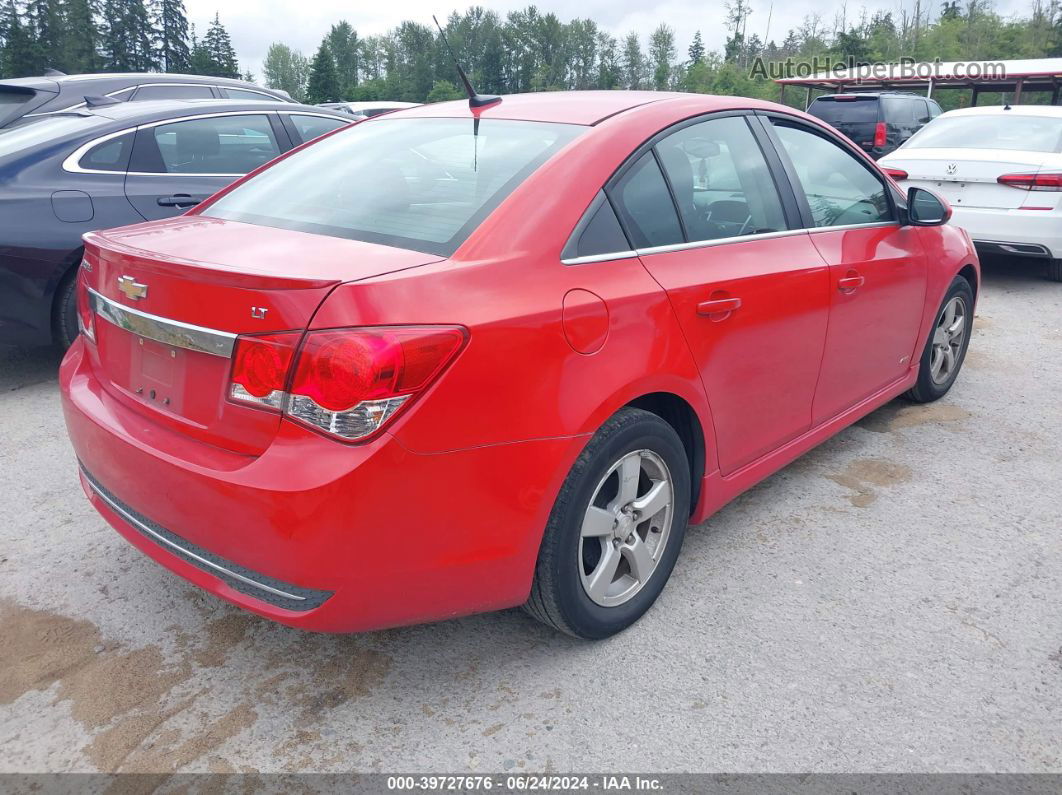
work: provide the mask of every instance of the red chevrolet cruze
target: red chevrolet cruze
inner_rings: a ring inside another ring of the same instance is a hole
[[[921,403],[944,396],[956,379],[970,336],[980,266],[966,233],[947,224],[948,207],[924,189],[905,195],[857,147],[815,119],[786,107],[741,98],[659,93],[591,92],[509,96],[482,108],[459,102],[422,106],[354,125],[289,154],[226,189],[182,217],[88,235],[80,278],[80,337],[61,365],[64,408],[84,487],[96,509],[129,541],[180,576],[238,605],[291,626],[346,633],[520,605],[555,628],[585,638],[603,638],[628,626],[650,607],[670,577],[688,523],[702,521],[736,495],[867,413],[901,394]],[[222,138],[209,162],[181,164],[180,145],[141,130],[135,145],[163,149],[163,161],[186,173],[226,169],[255,139]]]

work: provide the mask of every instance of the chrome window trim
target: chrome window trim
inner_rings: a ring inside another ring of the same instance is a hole
[[[816,233],[830,231],[835,231],[852,230],[864,228],[870,228],[894,226],[898,228],[902,226],[898,220],[888,220],[886,221],[881,221],[851,224],[831,226],[812,227],[805,230],[810,233]]]
[[[80,166],[79,160],[95,145],[125,134],[168,124],[210,118],[247,115],[278,115],[292,112],[273,109],[258,110],[227,111],[180,117],[138,125],[102,136],[80,146],[63,161],[62,169],[70,173],[134,176],[199,177],[220,177],[233,179],[245,176],[244,174],[145,172],[133,171],[120,171],[91,169]],[[338,118],[330,114],[318,114],[304,112],[300,115],[312,115],[324,118]],[[347,119],[337,119],[348,124]]]
[[[565,258],[560,261],[565,265],[579,265],[599,262],[634,258],[638,256],[638,252],[634,250],[583,256],[571,258]]]
[[[158,543],[178,551],[182,554],[191,558],[201,565],[252,587],[286,599],[297,601],[305,601],[305,597],[290,593],[267,585],[240,574],[205,558],[174,542],[158,533],[134,516],[108,495],[103,493],[89,478],[85,478],[93,493],[126,521],[139,531]]]
[[[68,173],[118,175],[123,176],[127,173],[123,171],[86,168],[80,165],[80,160],[92,149],[98,145],[127,134],[135,132],[135,127],[104,135],[80,146],[63,161],[61,168]]]
[[[643,248],[626,251],[572,258],[562,259],[561,263],[565,265],[577,265],[616,260],[626,259],[636,256],[643,256],[727,245],[806,234],[894,226],[900,228],[899,222],[892,220],[855,224],[795,229],[745,235]]]
[[[139,336],[169,345],[225,358],[231,358],[237,335],[164,318],[129,307],[105,297],[92,288],[88,288],[89,304],[95,314],[116,326]]]

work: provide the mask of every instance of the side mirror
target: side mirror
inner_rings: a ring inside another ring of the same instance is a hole
[[[934,226],[946,224],[953,214],[951,208],[946,201],[927,189],[912,186],[907,193],[907,220],[910,225],[923,226]]]

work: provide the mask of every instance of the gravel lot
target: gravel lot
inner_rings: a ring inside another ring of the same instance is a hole
[[[937,405],[889,404],[753,490],[690,533],[670,584],[653,611],[632,630],[596,645],[558,636],[515,611],[359,636],[314,636],[268,623],[206,596],[138,553],[96,516],[81,492],[60,415],[53,353],[0,350],[0,718],[0,771],[614,771],[1062,771],[1062,364],[1062,285],[1043,281],[1039,268],[1013,263],[989,264],[970,354],[955,390]]]

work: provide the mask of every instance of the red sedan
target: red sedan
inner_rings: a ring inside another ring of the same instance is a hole
[[[182,217],[88,235],[80,279],[80,337],[62,364],[63,409],[92,505],[130,542],[179,575],[237,605],[292,626],[345,633],[518,606],[558,629],[587,639],[609,636],[636,621],[661,593],[679,554],[687,524],[700,522],[738,494],[867,413],[902,394],[922,403],[944,396],[957,378],[970,337],[980,266],[966,233],[947,224],[949,209],[931,193],[916,188],[906,195],[852,144],[808,115],[778,105],[740,98],[658,93],[592,92],[509,96],[482,108],[459,102],[424,106],[365,121],[295,151],[231,186]]]

